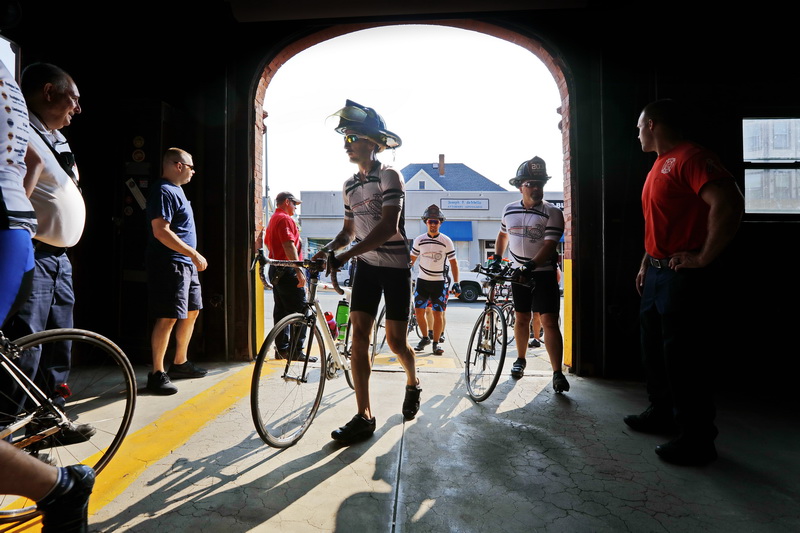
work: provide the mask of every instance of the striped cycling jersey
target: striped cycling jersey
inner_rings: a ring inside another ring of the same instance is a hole
[[[395,206],[400,208],[400,217],[397,233],[375,249],[359,255],[359,259],[373,266],[397,268],[409,268],[410,256],[404,229],[404,202],[405,192],[402,177],[395,171],[384,165],[380,165],[369,173],[365,180],[361,180],[357,174],[345,181],[343,188],[344,210],[345,218],[353,221],[356,243],[362,241],[380,222],[383,206]]]
[[[455,251],[453,242],[449,237],[441,233],[432,238],[427,232],[414,239],[411,250],[411,255],[417,257],[416,263],[419,267],[419,272],[418,279],[422,279],[432,281],[446,281],[446,272],[450,260],[455,258]]]
[[[508,248],[514,267],[523,264],[533,259],[541,248],[546,240],[559,242],[564,232],[564,219],[562,211],[551,203],[544,201],[530,208],[526,208],[520,200],[504,206],[501,222],[501,232],[508,234]],[[556,256],[552,259],[537,266],[537,270],[552,270]]]

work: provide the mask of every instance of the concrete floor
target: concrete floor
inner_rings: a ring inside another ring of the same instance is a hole
[[[505,374],[491,398],[477,405],[467,396],[460,362],[477,308],[463,305],[468,320],[448,310],[447,351],[444,357],[422,356],[417,359],[423,391],[421,412],[414,421],[405,422],[400,413],[405,378],[396,363],[384,358],[372,376],[372,400],[378,427],[373,439],[345,448],[330,440],[330,432],[355,414],[355,397],[342,378],[327,383],[321,410],[305,437],[294,447],[281,450],[267,447],[253,429],[248,399],[250,368],[249,364],[213,364],[210,377],[176,382],[181,392],[169,398],[140,394],[135,423],[121,453],[99,477],[90,520],[92,531],[243,532],[512,532],[695,532],[800,532],[800,426],[796,412],[771,404],[766,392],[746,391],[725,394],[719,401],[718,461],[704,468],[672,466],[661,461],[652,450],[665,438],[633,433],[622,421],[623,415],[642,411],[646,402],[643,384],[569,376],[572,388],[567,394],[553,394],[544,348],[531,350],[527,375],[518,381]],[[139,368],[141,384],[148,369]]]

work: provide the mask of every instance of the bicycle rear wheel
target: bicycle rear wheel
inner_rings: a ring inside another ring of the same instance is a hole
[[[326,378],[327,357],[321,333],[317,327],[309,328],[306,318],[297,312],[280,320],[269,333],[257,356],[251,384],[251,410],[255,427],[260,436],[268,445],[279,448],[289,447],[299,441],[310,426],[320,405]],[[318,358],[314,363],[296,359],[274,359],[274,345],[277,335],[286,327],[289,333],[289,353],[297,353],[302,347],[300,340],[307,330],[305,355]]]
[[[346,329],[344,343],[344,357],[349,361],[351,357],[352,345],[352,340],[351,336],[352,328],[351,323],[349,319],[346,325]],[[353,379],[351,374],[351,370],[345,369],[344,373],[346,381],[349,387],[353,390],[355,389]]]
[[[28,453],[55,466],[66,466],[80,463],[90,466],[99,474],[118,450],[130,427],[136,402],[136,382],[132,366],[123,351],[109,339],[90,331],[69,328],[42,331],[13,341],[23,351],[40,349],[45,360],[57,344],[66,343],[70,356],[69,377],[66,386],[58,386],[58,396],[52,398],[57,405],[64,403],[63,412],[77,425],[89,424],[97,430],[89,439],[78,442],[66,442],[59,432],[33,443],[25,444],[32,439],[34,427],[38,431],[53,426],[55,421],[48,410],[39,409],[32,423],[11,435],[11,442]],[[14,496],[0,494],[0,523],[22,521],[37,515],[35,502]],[[14,388],[3,385],[0,393],[7,398],[15,397]],[[44,384],[42,388],[46,395],[56,387]],[[33,412],[26,410],[15,417],[23,418]],[[7,420],[11,413],[0,413]]]
[[[506,344],[510,345],[514,342],[515,336],[514,328],[515,324],[515,313],[513,305],[513,302],[507,302],[502,305],[501,309],[506,322],[506,326],[509,333],[506,340]]]
[[[371,365],[374,364],[375,357],[378,353],[382,353],[386,347],[386,340],[385,317],[386,309],[385,306],[380,310],[373,329],[373,336],[371,350]]]
[[[483,311],[476,322],[470,338],[465,365],[465,379],[468,391],[471,397],[477,402],[483,401],[489,397],[497,385],[503,366],[506,353],[507,342],[506,325],[502,310],[497,305],[492,305]]]

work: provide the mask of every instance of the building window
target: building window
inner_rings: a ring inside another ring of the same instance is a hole
[[[800,214],[800,145],[793,139],[800,139],[800,119],[790,118],[749,118],[743,120],[743,148],[745,175],[745,209],[746,213],[769,214]]]
[[[426,187],[424,186],[426,185],[425,181],[419,181],[418,188],[420,190],[425,190]]]

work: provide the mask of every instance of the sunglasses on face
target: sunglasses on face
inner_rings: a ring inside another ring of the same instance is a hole
[[[527,181],[523,183],[522,182],[522,186],[529,188],[532,188],[536,187],[543,188],[544,184],[544,182],[540,181]]]
[[[428,224],[438,225],[441,221],[437,219],[429,219],[425,222]]]
[[[361,139],[367,139],[366,137],[354,134],[349,134],[344,136],[345,140],[348,144],[356,143],[355,142]]]

